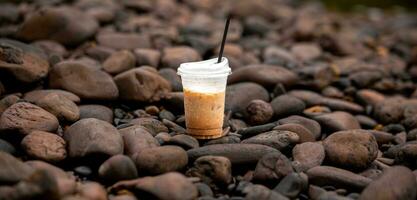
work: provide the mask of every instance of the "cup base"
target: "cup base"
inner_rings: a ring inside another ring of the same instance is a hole
[[[219,138],[223,136],[224,136],[222,128],[210,129],[197,129],[187,128],[187,134],[197,139],[214,139]]]

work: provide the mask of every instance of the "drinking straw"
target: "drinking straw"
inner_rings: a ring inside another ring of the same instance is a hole
[[[224,47],[226,40],[228,29],[230,22],[231,16],[229,16],[226,21],[226,22],[223,35],[221,46],[219,54],[217,63],[220,63],[222,58]]]

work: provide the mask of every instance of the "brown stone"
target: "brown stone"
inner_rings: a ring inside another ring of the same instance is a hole
[[[61,161],[65,159],[67,155],[66,148],[66,143],[63,138],[55,134],[50,133],[42,131],[33,131],[28,135],[23,138],[21,145],[26,154],[33,158],[43,160],[49,162],[57,162]]]

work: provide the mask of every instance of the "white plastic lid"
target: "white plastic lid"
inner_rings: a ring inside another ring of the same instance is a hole
[[[231,68],[230,68],[228,63],[228,59],[224,57],[222,57],[221,63],[217,63],[218,58],[215,58],[203,61],[195,62],[190,62],[181,64],[176,73],[182,76],[184,75],[195,76],[206,76],[211,77],[229,75],[231,72]]]

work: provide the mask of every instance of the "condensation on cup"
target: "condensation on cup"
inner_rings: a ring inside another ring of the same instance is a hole
[[[187,133],[188,134],[198,139],[212,139],[222,137],[222,130],[224,114],[225,96],[225,91],[227,82],[227,78],[231,73],[227,58],[222,57],[221,63],[217,63],[217,58],[198,62],[181,63],[177,73],[181,76],[184,94],[184,103],[186,123]]]

